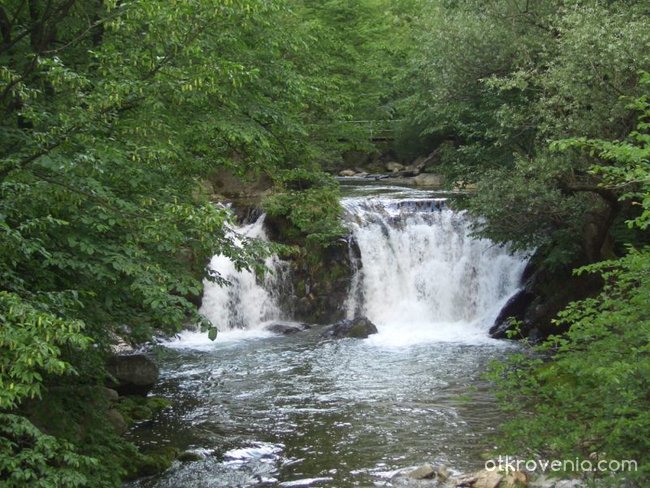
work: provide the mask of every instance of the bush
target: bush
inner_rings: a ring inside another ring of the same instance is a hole
[[[335,180],[325,173],[295,169],[283,172],[276,177],[276,184],[277,192],[263,201],[263,208],[267,212],[274,236],[280,242],[303,245],[308,244],[315,244],[327,247],[331,243],[344,235],[345,231],[340,222],[341,213],[339,188]]]
[[[561,312],[555,322],[568,328],[566,335],[549,337],[545,343],[534,350],[534,359],[521,354],[493,367],[492,376],[499,385],[502,404],[513,417],[505,426],[505,441],[513,449],[547,454],[556,458],[594,457],[612,460],[635,460],[639,468],[635,472],[617,473],[610,479],[619,487],[623,477],[633,486],[647,486],[650,479],[650,342],[650,248],[634,249],[630,244],[624,257],[579,268],[574,273],[600,273],[605,284],[599,296],[574,302]],[[587,149],[606,162],[593,167],[591,171],[603,176],[603,186],[620,189],[623,198],[633,203],[642,210],[628,225],[644,231],[650,224],[650,186],[648,182],[650,154],[650,101],[644,96],[633,102],[633,107],[640,112],[637,127],[625,141],[588,140],[584,138],[560,141],[554,145],[561,151],[570,148]],[[641,82],[650,87],[650,77],[644,74]]]

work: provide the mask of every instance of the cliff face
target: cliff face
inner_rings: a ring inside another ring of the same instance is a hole
[[[513,334],[513,338],[526,338],[535,342],[543,339],[553,334],[558,334],[565,331],[562,327],[554,324],[553,320],[561,310],[565,308],[570,302],[584,299],[597,294],[602,287],[602,281],[599,277],[590,274],[574,275],[570,266],[552,272],[539,264],[539,256],[535,256],[529,263],[523,277],[523,282],[520,291],[509,300],[501,311],[490,331],[490,335],[495,338],[506,338]]]
[[[282,285],[287,292],[280,294],[280,307],[289,313],[292,318],[298,321],[319,324],[330,324],[345,317],[345,306],[354,272],[353,263],[354,256],[358,256],[358,247],[348,236],[326,246],[308,243],[298,247],[295,253],[285,258],[288,266]],[[283,238],[281,234],[284,227],[271,218],[265,221],[267,232],[271,240],[282,242]]]

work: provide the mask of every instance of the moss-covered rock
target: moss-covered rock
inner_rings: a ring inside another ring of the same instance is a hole
[[[176,448],[170,446],[166,446],[144,453],[140,453],[132,458],[132,462],[127,468],[126,479],[135,479],[159,474],[165,471],[171,467],[173,462],[179,457],[180,451]]]
[[[326,247],[312,244],[301,247],[297,253],[287,257],[290,268],[289,274],[291,282],[286,286],[293,291],[284,295],[282,306],[284,310],[292,310],[294,319],[302,322],[326,324],[335,322],[344,318],[344,311],[343,307],[348,297],[348,292],[354,271],[351,259],[350,246],[355,246],[347,239],[338,239]]]
[[[196,452],[190,451],[184,451],[179,455],[177,459],[181,462],[194,462],[203,460],[204,458],[202,455]]]
[[[150,419],[157,413],[171,405],[171,402],[165,398],[157,397],[126,396],[121,398],[116,407],[126,421],[128,425],[141,421]]]

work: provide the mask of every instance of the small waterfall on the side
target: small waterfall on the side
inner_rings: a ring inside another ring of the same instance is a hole
[[[379,198],[350,198],[343,201],[347,216],[347,223],[360,250],[360,264],[353,281],[347,306],[348,318],[360,314],[368,316],[379,328],[381,340],[393,344],[402,344],[424,340],[471,341],[487,339],[487,331],[503,305],[517,289],[526,263],[525,256],[512,254],[488,240],[471,238],[469,221],[464,213],[446,208],[443,198],[422,200]]]
[[[268,270],[261,283],[252,271],[244,270],[238,271],[231,259],[222,255],[217,255],[212,258],[209,266],[214,271],[218,272],[230,284],[222,286],[205,280],[203,300],[200,312],[212,322],[220,331],[240,329],[256,329],[268,321],[280,319],[282,314],[279,307],[277,298],[271,291],[279,289],[275,284],[281,272],[281,263],[277,257],[268,257],[265,263]],[[237,228],[234,233],[247,238],[268,239],[263,228],[265,215],[261,215],[254,223]]]

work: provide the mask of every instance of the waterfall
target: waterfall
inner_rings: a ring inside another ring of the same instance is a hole
[[[498,246],[488,240],[475,238],[470,235],[470,223],[465,213],[446,208],[444,199],[400,199],[381,197],[369,198],[344,198],[347,224],[357,244],[360,255],[346,306],[348,318],[362,314],[378,325],[380,339],[391,344],[400,344],[425,340],[473,342],[488,339],[487,331],[502,307],[511,295],[517,291],[526,262],[525,256],[510,253],[507,248]]]
[[[283,267],[278,257],[270,257],[266,259],[265,264],[268,271],[262,280],[257,279],[254,272],[246,270],[238,271],[230,258],[222,255],[215,255],[209,265],[210,269],[217,272],[228,281],[229,285],[223,286],[207,281],[204,282],[204,291],[203,300],[200,312],[218,327],[219,331],[241,329],[259,329],[265,322],[280,319],[282,315],[274,290],[279,290],[276,284]],[[232,235],[237,242],[237,236],[267,240],[264,230],[264,214],[253,223],[232,230]]]
[[[345,306],[348,318],[364,314],[378,326],[379,334],[370,340],[396,345],[427,341],[481,342],[488,340],[488,330],[506,301],[517,291],[526,262],[526,256],[512,253],[505,247],[471,236],[469,220],[465,213],[447,208],[444,198],[364,197],[344,198],[345,220],[355,244],[350,246],[350,261],[355,269],[347,302]],[[262,278],[247,270],[237,271],[233,262],[222,254],[211,259],[210,267],[229,282],[229,287],[206,282],[201,313],[222,331],[261,331],[269,321],[289,319],[287,310],[281,311],[279,303],[290,303],[291,293],[283,284],[292,281],[286,277],[287,265],[275,257],[268,258],[265,263],[269,271]],[[232,237],[266,239],[263,214],[256,222],[233,230]]]

